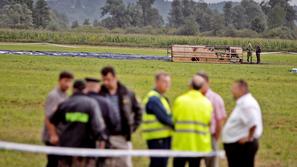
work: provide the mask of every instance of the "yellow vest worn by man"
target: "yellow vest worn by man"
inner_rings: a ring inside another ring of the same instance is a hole
[[[171,137],[172,133],[172,130],[167,126],[166,126],[159,122],[157,118],[154,114],[150,114],[145,111],[144,115],[143,113],[142,132],[143,138],[146,140],[159,139],[164,138]],[[154,90],[151,90],[143,100],[144,105],[145,107],[149,100],[149,99],[154,96],[159,98],[162,104],[166,110],[168,115],[171,115],[170,105],[169,104],[165,97],[164,97]]]
[[[210,125],[211,121],[212,107],[210,101],[199,92],[200,91],[192,90],[177,98],[174,104],[173,109],[173,119],[175,127],[175,131],[173,132],[172,143],[172,149],[181,151],[204,152],[212,152],[211,142]]]

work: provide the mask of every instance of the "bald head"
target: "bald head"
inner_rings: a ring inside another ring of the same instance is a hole
[[[204,78],[198,75],[194,75],[191,80],[190,85],[190,87],[194,90],[198,90],[198,91],[204,86],[206,81],[205,80]]]

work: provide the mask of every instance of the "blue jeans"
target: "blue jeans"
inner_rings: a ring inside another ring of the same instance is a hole
[[[171,138],[162,138],[164,139],[160,139],[148,140],[147,143],[149,149],[163,149],[167,150],[170,149],[171,145]],[[168,158],[166,157],[151,157],[150,159],[150,163],[149,167],[166,167],[168,162]]]

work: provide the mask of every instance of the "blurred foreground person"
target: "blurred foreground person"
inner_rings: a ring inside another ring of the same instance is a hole
[[[221,137],[221,132],[224,122],[226,118],[226,114],[224,102],[221,96],[215,92],[211,90],[209,83],[210,83],[209,78],[207,74],[203,72],[200,72],[196,75],[203,77],[206,82],[204,87],[200,90],[208,99],[211,102],[213,110],[212,113],[211,132],[212,138],[212,147],[213,151],[217,151],[218,149],[218,142],[220,135]],[[207,167],[218,167],[219,165],[218,158],[216,157],[212,157],[208,158],[205,158],[206,166]]]
[[[57,110],[54,114],[50,119],[50,122],[57,127],[59,124],[63,124],[64,128],[59,136],[56,132],[56,128],[54,127],[50,129],[50,136],[60,139],[57,142],[59,146],[63,147],[86,148],[95,148],[94,144],[96,141],[99,148],[101,145],[100,143],[105,141],[107,138],[105,132],[105,126],[104,121],[101,114],[100,109],[96,101],[86,96],[83,92],[85,88],[85,84],[84,81],[76,80],[73,86],[73,94],[67,100],[63,102],[59,105]],[[94,158],[73,157],[65,156],[59,156],[58,167],[71,167],[75,166],[94,167],[96,166],[96,159]]]
[[[143,102],[145,106],[145,112],[143,117],[143,121],[142,128],[143,138],[147,141],[148,149],[170,149],[171,143],[171,139],[172,131],[174,127],[171,115],[171,109],[168,98],[164,96],[169,89],[171,85],[171,80],[170,75],[164,72],[161,72],[155,75],[155,85],[154,89],[150,91],[144,99]],[[150,157],[150,167],[167,167],[168,158],[156,157]]]
[[[86,89],[85,91],[89,97],[93,98],[98,104],[100,108],[106,127],[106,133],[108,138],[115,128],[118,123],[120,123],[121,122],[116,122],[115,118],[114,120],[115,112],[111,104],[107,99],[99,95],[100,87],[100,80],[99,80],[95,78],[87,78],[85,79],[86,83]],[[105,162],[105,158],[98,158],[98,163],[97,167],[102,166],[104,166]],[[109,142],[107,139],[107,143],[103,143],[105,144],[100,147],[104,148],[108,148],[110,147]]]
[[[66,100],[67,96],[67,90],[72,86],[72,82],[74,77],[70,72],[64,71],[65,72],[61,72],[59,76],[58,85],[49,93],[45,103],[45,117],[44,128],[42,134],[42,139],[45,145],[50,146],[55,146],[57,143],[58,138],[50,138],[48,130],[50,127],[55,126],[50,123],[49,118],[53,115],[57,108],[60,103]],[[57,156],[53,155],[48,155],[47,158],[47,167],[57,167],[58,163],[58,161]],[[62,126],[58,126],[57,129],[57,133],[59,134],[62,128]]]
[[[254,163],[256,154],[259,147],[258,141],[261,136],[263,131],[262,118],[261,110],[259,105],[255,98],[249,92],[249,90],[247,82],[243,80],[238,80],[233,83],[232,89],[232,93],[236,101],[236,105],[223,129],[223,139],[224,147],[228,161],[229,167],[254,167]]]
[[[114,129],[110,134],[109,140],[112,149],[123,149],[130,150],[132,149],[131,138],[133,132],[135,132],[140,125],[142,120],[142,109],[139,103],[136,98],[134,93],[127,89],[128,88],[118,81],[115,71],[113,67],[107,66],[109,67],[104,67],[101,71],[102,78],[103,84],[99,93],[102,96],[108,99],[111,103],[115,112],[113,119],[117,122],[119,122]],[[131,157],[123,157],[119,158],[108,158],[106,161],[107,166],[112,167],[132,167],[132,161]]]
[[[173,108],[173,117],[175,130],[173,134],[172,141],[172,149],[176,151],[183,151],[200,152],[209,153],[212,151],[211,140],[210,126],[211,122],[212,106],[209,100],[200,92],[202,88],[206,84],[204,79],[200,76],[194,75],[190,83],[190,90],[186,93],[178,97],[175,102]],[[174,167],[184,167],[188,162],[190,167],[199,167],[202,157],[192,158],[174,158],[173,163]]]

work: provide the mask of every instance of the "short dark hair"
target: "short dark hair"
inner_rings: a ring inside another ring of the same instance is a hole
[[[167,73],[162,71],[157,73],[156,72],[155,79],[157,82],[161,77],[166,76],[164,77],[171,76]]]
[[[85,81],[81,80],[76,80],[73,85],[73,88],[81,92],[86,88],[86,86]]]
[[[234,82],[240,86],[240,87],[244,88],[246,92],[249,92],[249,88],[248,84],[245,80],[241,79],[237,80]]]
[[[101,74],[101,75],[106,76],[110,73],[114,76],[116,76],[116,74],[115,69],[111,66],[107,66],[103,68],[102,67]]]
[[[59,75],[59,80],[66,79],[73,79],[74,77],[74,75],[70,72],[66,71],[62,71]]]
[[[202,77],[206,82],[209,82],[209,77],[207,73],[205,72],[201,72],[203,71],[199,72],[198,71],[197,75]]]

